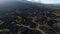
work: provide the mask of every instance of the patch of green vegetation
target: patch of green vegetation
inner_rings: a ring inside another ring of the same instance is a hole
[[[4,23],[4,21],[0,20],[0,25]]]
[[[60,16],[60,14],[55,14],[56,16]]]
[[[0,29],[0,32],[9,32],[9,29]]]

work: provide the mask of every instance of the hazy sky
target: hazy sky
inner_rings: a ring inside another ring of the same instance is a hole
[[[46,4],[58,4],[59,3],[60,5],[60,0],[27,0],[29,1],[40,2]]]
[[[50,4],[54,4],[59,3],[60,5],[60,0],[41,0],[42,3]]]
[[[47,4],[60,4],[60,0],[26,0],[28,1],[35,2]],[[4,3],[2,2],[7,0],[5,0],[0,0],[0,4],[1,2]],[[10,0],[8,0],[8,1],[9,1]],[[20,1],[21,0],[19,0],[19,1]]]

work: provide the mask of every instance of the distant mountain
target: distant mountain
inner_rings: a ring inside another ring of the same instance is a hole
[[[35,7],[40,7],[40,8],[47,8],[47,9],[52,9],[53,10],[53,9],[60,9],[60,6],[59,5],[50,5],[50,4],[34,3],[34,2],[27,2],[26,0],[24,3],[23,1],[9,1],[2,4],[0,4],[0,16],[2,16],[5,17],[7,13],[11,15],[12,11],[14,12],[15,9],[17,9],[17,10],[20,9],[21,10],[35,6]],[[7,12],[10,12],[10,13]],[[9,11],[9,10],[11,10]]]

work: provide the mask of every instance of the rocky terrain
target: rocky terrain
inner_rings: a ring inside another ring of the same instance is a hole
[[[4,6],[0,7],[0,34],[60,34],[60,28],[59,30],[60,26],[60,10],[58,9],[52,9],[48,7],[48,8],[37,6],[37,4],[26,3],[18,2],[19,3],[16,2],[11,4],[7,4],[5,5],[7,6],[3,7]]]

